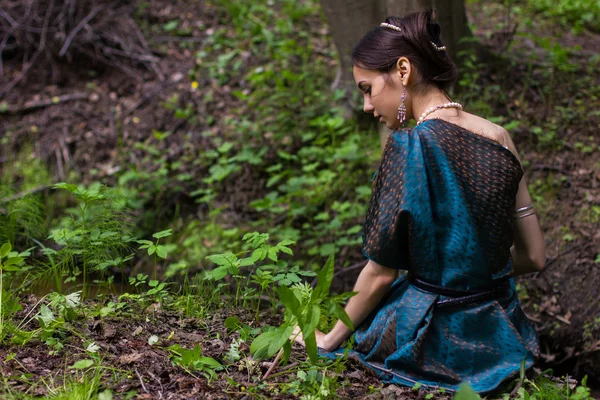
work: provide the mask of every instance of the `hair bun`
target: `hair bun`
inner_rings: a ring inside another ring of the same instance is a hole
[[[429,21],[426,25],[427,32],[432,42],[437,43],[439,42],[441,31],[441,27],[437,22],[433,21]]]
[[[409,14],[403,17],[388,17],[384,22],[399,28],[401,32],[386,25],[376,27],[365,35],[355,47],[352,53],[353,64],[366,69],[388,73],[394,69],[399,58],[404,57],[408,58],[425,82],[433,83],[442,89],[447,89],[455,80],[457,76],[456,68],[441,40],[441,26],[435,21],[436,13],[432,8],[426,11]]]

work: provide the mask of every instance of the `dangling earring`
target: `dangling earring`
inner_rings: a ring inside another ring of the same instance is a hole
[[[406,107],[405,103],[406,95],[406,88],[403,83],[403,92],[402,97],[401,104],[398,108],[398,111],[397,118],[402,126],[406,120]]]

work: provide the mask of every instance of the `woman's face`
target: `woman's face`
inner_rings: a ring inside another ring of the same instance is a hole
[[[364,102],[363,109],[366,113],[372,113],[380,122],[385,123],[387,128],[392,129],[396,129],[400,127],[400,123],[397,117],[402,95],[402,85],[399,73],[392,73],[387,76],[377,71],[369,70],[354,66],[353,71],[354,79],[362,94]]]

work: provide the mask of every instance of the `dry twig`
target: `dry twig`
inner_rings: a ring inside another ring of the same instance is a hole
[[[12,196],[4,198],[0,198],[0,204],[9,203],[13,201],[17,200],[32,194],[38,193],[44,191],[53,187],[53,185],[43,185],[26,191],[21,193],[16,194]]]
[[[77,33],[97,15],[104,7],[102,6],[97,6],[69,33],[69,34],[65,40],[65,42],[59,53],[59,56],[62,57],[65,55],[73,39]]]
[[[33,68],[41,73],[35,76],[42,80],[50,78],[54,81],[60,78],[61,72],[60,63],[76,60],[85,64],[102,64],[111,66],[139,79],[144,78],[135,72],[138,66],[143,66],[163,81],[164,75],[160,69],[158,59],[143,36],[132,15],[134,8],[134,0],[100,0],[93,2],[89,0],[31,0],[26,2],[18,1],[7,1],[0,11],[0,77],[7,74],[5,57],[6,51],[10,48],[12,60],[22,56],[21,71],[13,77],[11,81],[0,89],[0,97],[6,95],[14,86],[23,81]],[[13,62],[10,67],[14,68],[19,65]]]
[[[142,376],[141,376],[136,367],[135,372],[139,379],[141,385],[144,392],[149,393],[144,384]]]
[[[63,95],[59,96],[55,96],[51,98],[34,101],[29,101],[25,103],[21,106],[13,105],[6,105],[4,109],[0,108],[0,114],[4,113],[13,114],[18,114],[33,111],[37,109],[59,104],[71,101],[79,100],[88,99],[88,93],[74,93],[72,94]]]
[[[282,349],[280,349],[275,358],[273,362],[259,382],[261,382],[267,379],[278,363],[282,356],[284,351],[283,347]]]

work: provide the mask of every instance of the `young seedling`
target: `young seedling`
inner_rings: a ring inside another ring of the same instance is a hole
[[[4,278],[3,273],[5,271],[19,271],[19,264],[21,264],[24,259],[23,254],[19,254],[15,252],[11,252],[13,246],[7,241],[0,249],[0,341],[1,343],[4,336],[5,322],[3,319],[4,312],[3,307],[4,302],[3,295],[4,290],[3,281]]]
[[[283,286],[277,290],[279,298],[286,308],[284,322],[276,329],[265,332],[255,339],[250,348],[251,353],[258,358],[268,358],[278,353],[274,365],[282,358],[285,364],[289,358],[291,351],[291,336],[296,326],[300,328],[296,335],[302,334],[311,364],[316,364],[318,360],[318,351],[316,341],[315,330],[319,325],[322,309],[327,310],[345,323],[353,331],[353,324],[340,303],[341,296],[330,297],[329,293],[334,271],[334,259],[331,255],[318,275],[318,283],[309,296],[302,296],[302,300],[291,288]],[[269,375],[265,374],[264,379]]]
[[[154,255],[154,264],[153,279],[156,280],[157,278],[157,256],[163,259],[166,259],[168,255],[167,251],[167,247],[159,244],[161,238],[167,237],[172,235],[172,228],[167,230],[161,231],[153,234],[152,236],[156,239],[156,243],[148,240],[137,240],[137,243],[143,245],[138,248],[141,249],[147,249],[148,255]]]

